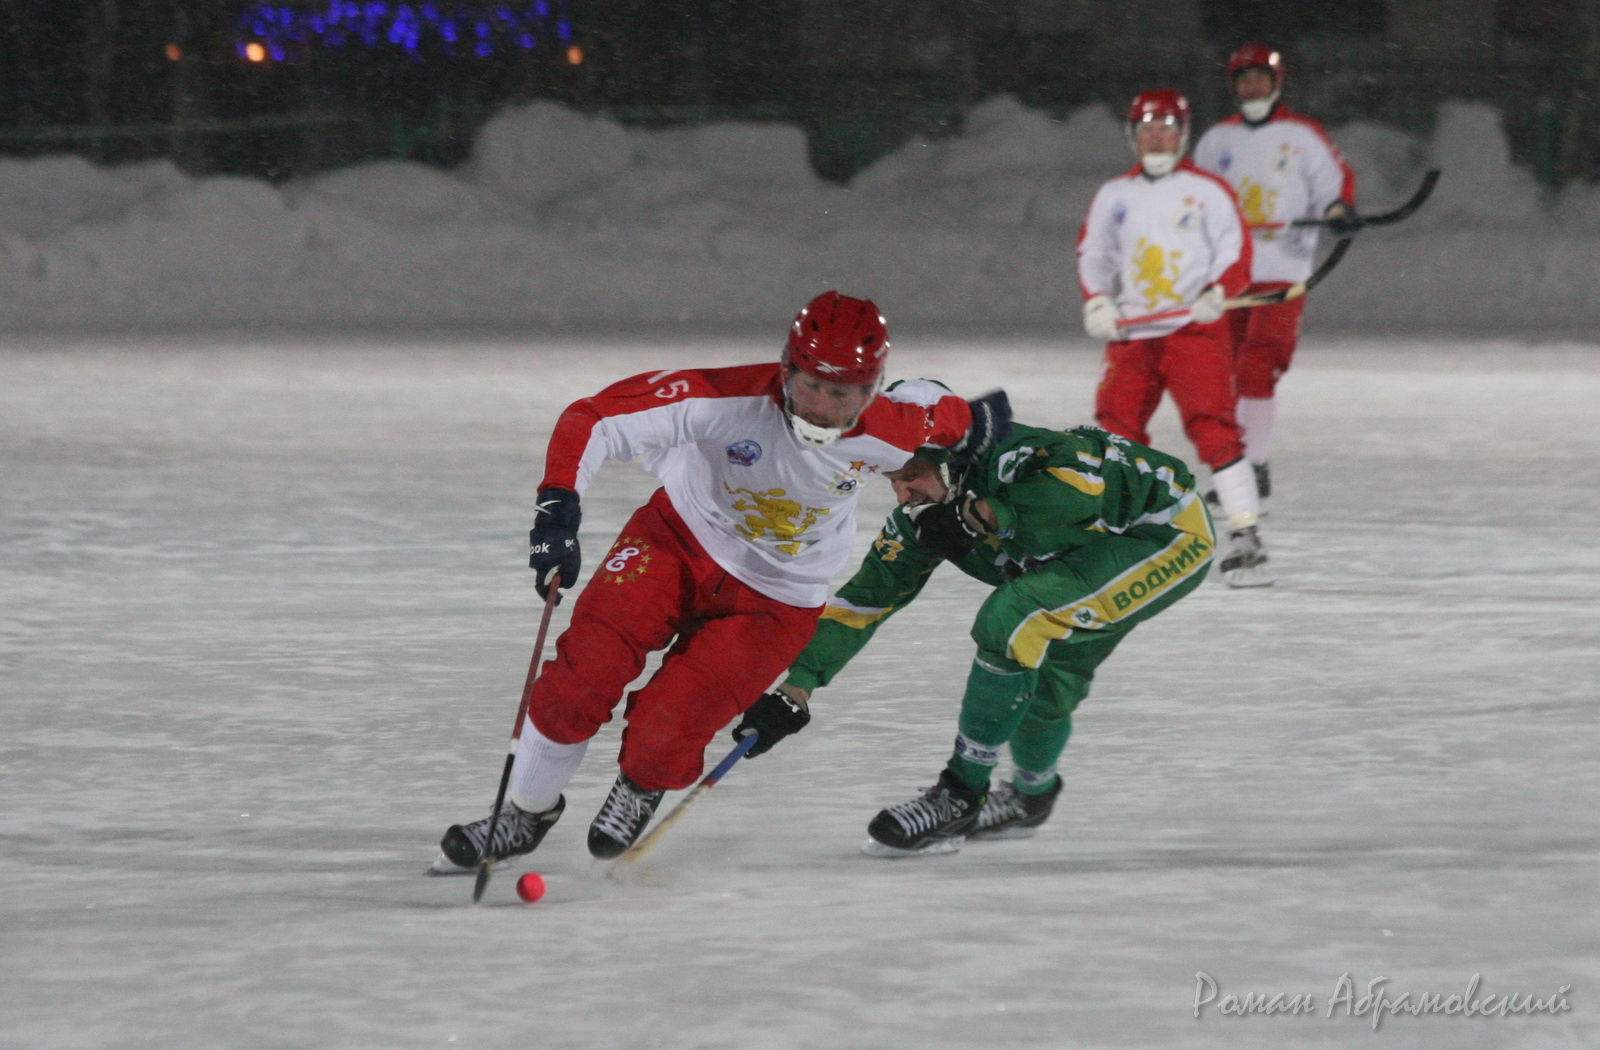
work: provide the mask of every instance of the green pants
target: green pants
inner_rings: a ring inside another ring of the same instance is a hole
[[[1196,588],[1208,574],[1215,541],[1202,511],[1190,532],[1175,526],[1141,526],[1083,547],[997,587],[981,607],[970,633],[979,648],[963,698],[956,749],[948,768],[972,787],[983,788],[1003,746],[1010,746],[1020,789],[1046,790],[1053,782],[1055,765],[1071,734],[1071,714],[1087,694],[1096,669],[1136,625],[1159,613]]]

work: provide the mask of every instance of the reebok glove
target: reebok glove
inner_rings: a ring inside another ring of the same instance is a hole
[[[548,600],[551,573],[559,572],[558,590],[566,590],[576,581],[581,567],[581,554],[577,535],[582,515],[578,494],[566,489],[552,486],[538,490],[535,525],[530,532],[530,549],[529,566],[537,573],[536,588],[540,597]],[[559,605],[559,592],[556,600]]]

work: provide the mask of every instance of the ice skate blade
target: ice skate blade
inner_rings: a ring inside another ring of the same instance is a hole
[[[912,857],[953,853],[959,851],[964,841],[964,837],[959,836],[954,838],[936,839],[917,849],[903,849],[887,845],[870,838],[861,845],[861,852],[869,856],[884,858]]]
[[[1276,582],[1266,565],[1236,569],[1223,573],[1223,580],[1229,587],[1242,589],[1271,586]]]
[[[1037,827],[1009,827],[1000,830],[969,833],[968,838],[974,841],[989,841],[1029,839],[1035,837],[1038,831]]]
[[[476,867],[462,867],[449,860],[442,852],[427,870],[429,875],[463,875],[475,873]]]

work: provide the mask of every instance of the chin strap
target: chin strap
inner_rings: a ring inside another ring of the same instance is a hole
[[[1140,156],[1141,167],[1145,174],[1151,178],[1162,178],[1172,173],[1176,168],[1180,159],[1181,155],[1176,153],[1147,153]]]
[[[792,431],[801,443],[811,448],[826,448],[832,445],[859,422],[861,416],[876,398],[884,385],[881,373],[873,389],[873,395],[843,427],[824,427],[808,422],[792,409],[792,401],[789,391],[789,379],[785,378],[782,389],[782,408]]]
[[[1280,95],[1278,91],[1263,98],[1240,102],[1239,107],[1241,115],[1246,122],[1253,124],[1259,124],[1270,118],[1276,107]]]
[[[786,415],[792,430],[797,438],[805,445],[816,448],[826,448],[835,443],[844,432],[844,428],[830,428],[818,426],[805,420],[795,413],[786,409]]]

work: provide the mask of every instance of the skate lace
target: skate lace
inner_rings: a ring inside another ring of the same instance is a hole
[[[1222,568],[1226,570],[1244,567],[1250,567],[1264,561],[1263,546],[1258,534],[1252,528],[1235,533],[1230,538],[1232,546],[1222,562]]]
[[[991,791],[980,810],[977,825],[978,830],[985,829],[1003,823],[1024,818],[1028,815],[1018,792],[1010,784],[1001,784]]]
[[[508,801],[504,806],[495,825],[493,841],[489,851],[497,855],[503,855],[526,840],[537,827],[537,821]],[[484,852],[484,842],[488,835],[492,815],[465,827],[467,837],[480,852]]]
[[[660,793],[636,791],[630,784],[619,781],[613,788],[593,822],[593,826],[620,842],[630,842],[637,828],[652,815],[660,797]]]
[[[948,791],[940,785],[926,790],[925,794],[916,799],[891,807],[888,811],[910,835],[915,835],[927,831],[960,814]]]

